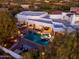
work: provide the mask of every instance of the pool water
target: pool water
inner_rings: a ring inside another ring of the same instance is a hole
[[[48,40],[44,39],[41,39],[41,34],[39,34],[29,31],[29,32],[25,34],[24,38],[28,39],[36,43],[47,46],[48,44]]]

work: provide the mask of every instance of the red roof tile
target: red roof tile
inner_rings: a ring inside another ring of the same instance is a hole
[[[49,11],[49,13],[54,14],[62,14],[62,11],[58,10],[54,10],[56,11]]]
[[[71,7],[70,10],[71,11],[76,13],[79,14],[79,7]]]

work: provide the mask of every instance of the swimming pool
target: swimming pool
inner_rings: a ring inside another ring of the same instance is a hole
[[[28,39],[38,44],[44,45],[47,46],[48,44],[48,40],[44,39],[41,39],[41,34],[38,34],[34,32],[28,31],[29,32],[25,34],[24,38]]]

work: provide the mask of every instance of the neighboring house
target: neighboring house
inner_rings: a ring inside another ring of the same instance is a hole
[[[53,5],[58,6],[65,6],[66,4],[66,2],[64,1],[61,1],[57,2],[50,2],[49,4],[53,6]]]
[[[59,11],[50,11],[49,14],[51,19],[62,19],[62,11],[57,10]]]
[[[71,6],[70,11],[75,13],[78,14],[79,14],[79,7],[72,7]]]
[[[27,4],[21,4],[21,7],[27,9],[29,9],[29,6],[31,5]]]
[[[49,3],[51,1],[47,0],[44,0],[44,2]]]
[[[0,12],[4,11],[8,11],[8,8],[0,8]]]

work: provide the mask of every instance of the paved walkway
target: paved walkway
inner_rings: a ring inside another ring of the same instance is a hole
[[[0,50],[1,48],[4,52],[9,54],[16,59],[23,59],[23,57],[10,50],[0,46]]]

